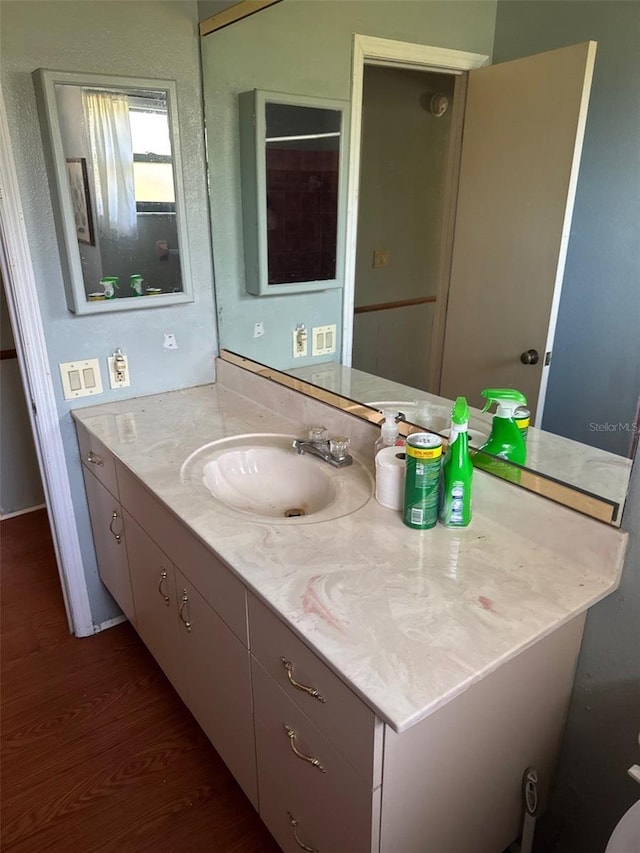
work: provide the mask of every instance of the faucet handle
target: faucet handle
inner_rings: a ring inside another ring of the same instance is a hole
[[[326,427],[322,426],[311,426],[308,430],[308,437],[310,441],[315,442],[326,442],[328,439],[328,431]]]
[[[331,456],[337,461],[341,461],[347,457],[350,445],[350,439],[346,437],[340,436],[329,440],[329,448]]]

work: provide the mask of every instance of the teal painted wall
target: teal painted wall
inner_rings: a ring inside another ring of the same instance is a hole
[[[252,297],[245,291],[240,176],[237,94],[255,88],[345,100],[350,98],[353,33],[369,35],[487,54],[492,52],[496,3],[482,0],[421,0],[326,2],[319,0],[288,0],[202,39],[203,77],[211,190],[211,208],[220,345],[255,359],[284,368],[312,363],[313,359],[291,359],[291,332],[299,322],[311,327],[335,322],[339,330],[342,323],[342,290],[262,297]],[[254,323],[263,322],[266,335],[254,339]]]
[[[638,246],[640,207],[640,3],[611,0],[563,0],[535,2],[504,0],[498,4],[494,58],[500,61],[591,39],[599,42],[559,316],[544,423],[545,428],[593,444],[590,422],[628,423],[632,420],[640,388],[640,254]],[[589,611],[548,824],[559,836],[559,850],[575,853],[601,853],[617,820],[638,797],[638,787],[625,772],[638,758],[640,676],[640,465],[636,462],[622,524],[631,536],[620,589]],[[598,434],[599,445],[620,453],[627,453],[631,432],[619,430]],[[589,422],[581,422],[576,414],[584,409],[583,400],[589,400]]]
[[[213,360],[217,348],[201,95],[197,3],[163,1],[114,3],[106,0],[87,2],[18,2],[3,0],[0,10],[1,79],[50,362],[94,622],[98,624],[119,613],[98,579],[75,434],[69,409],[86,404],[87,400],[64,402],[57,364],[77,359],[99,357],[103,381],[106,385],[106,358],[118,346],[129,356],[131,387],[88,400],[92,404],[200,384],[214,379]],[[176,79],[183,163],[190,253],[193,272],[193,304],[93,316],[74,317],[67,309],[31,72],[39,67],[72,71]],[[163,332],[174,332],[180,349],[174,351],[163,350]]]

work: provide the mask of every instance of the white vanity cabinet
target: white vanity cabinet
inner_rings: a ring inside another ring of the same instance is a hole
[[[230,769],[285,853],[492,853],[499,853],[518,837],[522,820],[522,776],[529,766],[538,771],[540,806],[544,811],[562,735],[585,616],[584,608],[563,609],[556,601],[533,641],[524,642],[517,620],[485,608],[474,596],[456,610],[452,596],[446,604],[467,628],[458,632],[469,658],[476,653],[469,636],[486,645],[462,671],[453,691],[436,684],[412,702],[411,679],[444,677],[458,650],[454,642],[423,647],[428,661],[426,673],[400,622],[388,619],[375,647],[363,647],[350,624],[342,648],[323,656],[326,629],[298,607],[294,596],[281,614],[267,590],[261,596],[261,541],[269,539],[268,547],[278,549],[277,534],[239,518],[236,525],[207,505],[171,502],[178,475],[175,469],[161,469],[144,485],[145,458],[139,462],[128,445],[118,450],[131,464],[129,468],[77,424],[101,576]],[[215,553],[238,554],[238,533],[254,548],[235,574]],[[349,679],[339,658],[357,653]],[[608,585],[592,583],[591,601]],[[544,607],[546,599],[538,589],[532,602]],[[565,597],[577,583],[563,577]],[[361,666],[371,664],[371,689]],[[231,537],[233,548],[223,549],[225,536]],[[557,559],[553,571],[563,571],[562,559]],[[306,631],[295,629],[304,615]],[[491,573],[491,555],[483,568]],[[532,561],[540,573],[545,563]]]
[[[122,508],[118,496],[118,488],[114,460],[109,451],[96,439],[78,424],[78,434],[82,463],[82,469],[91,521],[99,574],[102,581],[121,608],[126,617],[135,625],[136,621],[129,574]]]
[[[380,817],[383,724],[369,708],[303,643],[285,626],[277,616],[253,596],[249,596],[249,611],[260,808],[260,815],[280,845],[287,853],[307,849],[337,853],[378,850]]]

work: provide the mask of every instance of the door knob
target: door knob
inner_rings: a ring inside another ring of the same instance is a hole
[[[534,365],[538,363],[539,359],[539,354],[537,350],[533,349],[530,349],[520,354],[520,360],[523,364],[528,365]]]

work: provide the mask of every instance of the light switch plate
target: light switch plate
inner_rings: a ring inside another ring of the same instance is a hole
[[[336,352],[336,324],[312,327],[312,356],[316,356],[330,354]]]
[[[58,364],[63,385],[64,399],[68,400],[86,396],[103,394],[103,389],[98,357],[96,358]]]

